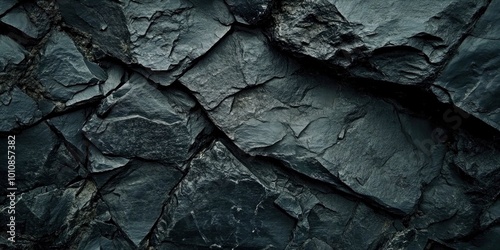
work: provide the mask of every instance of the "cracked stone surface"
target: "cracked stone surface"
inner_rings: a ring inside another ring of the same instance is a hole
[[[473,1],[449,0],[437,2],[429,0],[409,3],[397,0],[384,1],[309,0],[305,1],[282,1],[281,6],[273,16],[275,25],[271,28],[273,38],[280,47],[291,52],[315,58],[337,67],[344,68],[354,76],[403,84],[418,84],[435,73],[438,68],[449,56],[451,49],[458,44],[460,38],[470,25],[474,23],[474,18],[481,8],[486,6],[487,1]]]
[[[497,69],[500,65],[500,61],[496,55],[500,52],[500,29],[492,23],[497,23],[500,19],[497,14],[500,9],[500,1],[492,1],[485,13],[481,17],[472,31],[460,45],[456,54],[448,64],[436,82],[438,86],[445,89],[449,94],[449,101],[453,103],[468,113],[473,115],[499,130],[500,128],[500,102],[497,97],[500,93],[500,89],[498,83],[500,76]],[[437,88],[436,92],[441,92]]]
[[[266,75],[267,71],[261,70],[245,69],[246,58],[239,59],[239,54],[253,54],[252,47],[231,43],[227,46],[224,42],[220,44],[223,51],[240,51],[234,58],[238,58],[239,62],[230,64],[237,68],[243,68],[243,77],[235,77],[229,73],[210,74],[217,65],[218,50],[214,50],[215,59],[209,53],[200,66],[186,73],[187,86],[198,94],[201,100],[217,97],[215,101],[201,101],[210,116],[218,127],[223,131],[243,150],[253,155],[264,155],[283,160],[292,168],[313,178],[340,186],[345,185],[356,192],[374,199],[382,205],[406,213],[411,213],[420,197],[420,186],[424,185],[434,178],[442,165],[443,149],[432,141],[430,146],[418,147],[425,142],[433,127],[425,121],[400,113],[390,104],[356,93],[335,83],[336,79],[315,75],[300,68],[290,72],[283,76],[281,71],[270,72],[263,81],[269,79],[265,84],[233,94],[236,90],[255,85],[254,80],[249,83],[247,75]],[[272,58],[261,60],[264,69],[266,64],[285,65],[291,64],[285,58]],[[240,33],[234,33],[227,41],[237,40]],[[368,134],[381,140],[364,141]],[[405,179],[413,180],[410,185]],[[207,81],[195,81],[201,78]],[[237,48],[226,48],[230,45]],[[215,109],[213,103],[218,105]]]
[[[49,29],[49,21],[47,16],[39,7],[34,4],[26,3],[26,5],[18,7],[10,11],[4,16],[0,18],[0,22],[20,31],[26,36],[33,39],[38,39],[45,35]]]
[[[268,189],[260,183],[256,177],[223,146],[220,142],[216,142],[211,148],[194,158],[189,167],[189,172],[180,183],[173,195],[175,198],[168,204],[169,208],[163,216],[156,234],[159,242],[170,242],[190,246],[197,246],[206,245],[221,248],[233,248],[237,247],[246,248],[253,247],[261,249],[267,248],[278,249],[284,249],[289,239],[295,221],[275,207],[273,202],[277,194]]]
[[[138,245],[150,231],[147,228],[151,229],[162,212],[163,204],[168,199],[168,194],[182,176],[182,173],[174,168],[165,166],[157,163],[151,163],[140,161],[135,161],[127,165],[127,170],[115,176],[112,180],[108,181],[102,189],[103,199],[109,208],[111,217],[123,230],[128,237],[134,244]],[[144,182],[145,178],[149,181]]]
[[[0,132],[7,132],[19,127],[23,125],[30,125],[37,121],[41,118],[41,112],[38,107],[36,102],[28,96],[17,87],[15,87],[10,91],[5,92],[0,95],[1,101],[0,112],[0,116],[3,118],[0,122]]]
[[[97,114],[93,115],[84,126],[83,130],[87,138],[100,150],[107,155],[118,156],[128,158],[138,157],[147,160],[157,160],[181,165],[196,152],[198,146],[193,144],[207,137],[211,130],[211,126],[201,112],[200,109],[196,109],[194,100],[182,92],[175,89],[170,89],[162,93],[148,83],[147,79],[136,73],[119,89],[112,93],[101,103]]]
[[[255,25],[264,21],[269,15],[274,4],[275,4],[273,0],[244,0],[246,1],[238,0],[225,0],[231,11],[234,15],[236,20],[237,21],[243,24]]]
[[[188,1],[183,0],[165,1],[156,0],[142,3],[134,1],[123,1],[121,5],[130,37],[130,50],[136,62],[144,67],[143,74],[147,75],[156,82],[163,85],[169,85],[180,76],[185,69],[191,65],[192,61],[204,54],[229,31],[233,18],[223,0],[207,1],[200,0]]]
[[[84,100],[92,99],[100,94],[98,83],[107,79],[105,71],[96,64],[88,61],[85,59],[69,36],[64,33],[56,32],[50,35],[46,46],[43,51],[43,56],[40,63],[39,70],[39,76],[41,84],[49,94],[54,101],[69,102],[68,105]]]
[[[46,0],[26,1],[4,0],[0,2],[0,200],[0,249],[134,250],[253,249],[315,250],[352,249],[498,249],[500,234],[500,138],[498,90],[499,18],[500,0],[401,1],[289,0],[145,0]]]
[[[8,36],[0,35],[0,54],[1,52],[0,61],[0,68],[3,72],[5,70],[7,66],[14,64],[18,64],[24,60],[26,51],[17,43],[9,37]]]

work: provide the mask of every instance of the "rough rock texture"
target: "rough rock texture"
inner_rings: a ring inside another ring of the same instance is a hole
[[[67,0],[0,1],[0,226],[0,249],[157,249],[161,250],[222,249],[293,249],[497,249],[500,237],[500,131],[498,116],[498,42],[500,0],[403,1],[285,0],[151,0],[147,1]],[[15,221],[15,235],[8,229]]]
[[[183,179],[173,194],[175,198],[171,200],[159,224],[159,228],[156,234],[159,242],[170,242],[175,244],[200,246],[205,245],[214,246],[220,248],[265,248],[284,249],[289,239],[294,223],[293,219],[279,210],[274,204],[277,194],[260,183],[258,179],[218,141],[213,146],[193,159],[189,167],[189,172]]]
[[[429,0],[408,3],[400,0],[379,1],[321,0],[291,1],[284,0],[274,15],[274,25],[271,29],[274,40],[284,49],[298,54],[312,57],[338,67],[344,68],[354,76],[392,82],[402,84],[418,84],[434,74],[438,68],[449,56],[451,49],[458,44],[461,37],[474,22],[475,16],[488,1],[462,0],[433,1]]]
[[[115,156],[120,156],[128,158],[137,157],[148,160],[156,160],[180,164],[189,159],[200,145],[195,145],[203,140],[211,130],[211,126],[199,109],[195,109],[195,103],[189,96],[175,89],[170,89],[162,93],[149,84],[148,80],[138,74],[134,74],[121,88],[110,95],[101,103],[97,113],[90,118],[83,129],[88,139],[105,154]]]
[[[255,25],[256,24],[261,23],[266,20],[271,12],[274,2],[273,0],[225,0],[231,11],[234,15],[237,21],[243,24]]]
[[[69,36],[64,33],[56,32],[50,36],[46,46],[42,53],[43,53],[39,68],[39,74],[40,82],[53,100],[64,102],[78,102],[80,98],[84,100],[94,98],[99,92],[98,82],[106,80],[106,73],[97,65],[91,62],[88,62],[78,50],[74,43]]]
[[[450,61],[436,82],[436,92],[441,94],[443,87],[447,94],[448,100],[465,111],[477,117],[497,129],[500,129],[500,101],[498,97],[500,90],[498,83],[500,76],[498,70],[500,66],[500,59],[496,56],[500,51],[500,28],[492,24],[500,22],[500,18],[497,13],[500,11],[500,1],[492,1],[485,13],[480,18],[471,32],[460,45],[455,56]]]
[[[19,127],[23,125],[30,125],[37,121],[41,118],[41,113],[35,101],[33,100],[19,89],[18,87],[15,87],[10,91],[5,92],[0,95],[1,101],[0,112],[0,116],[3,118],[0,122],[0,132],[7,132]]]
[[[24,60],[26,51],[18,44],[13,40],[10,38],[6,36],[0,35],[0,51],[1,55],[0,60],[0,68],[3,72],[9,65],[18,64]]]
[[[0,22],[1,22],[19,31],[28,38],[33,39],[38,39],[45,35],[49,29],[49,20],[47,16],[37,5],[28,3],[24,6],[21,6],[10,11],[4,16],[0,18]]]
[[[237,32],[226,39],[231,43],[220,43],[221,50],[227,53],[218,53],[217,49],[205,57],[193,71],[189,71],[181,80],[197,95],[215,123],[222,130],[243,150],[253,155],[264,155],[283,160],[292,168],[313,178],[341,186],[344,184],[356,192],[374,199],[382,205],[408,214],[412,211],[420,197],[420,187],[434,178],[442,165],[443,151],[438,145],[432,145],[419,147],[431,132],[432,128],[428,122],[399,113],[393,105],[354,92],[348,88],[335,84],[336,79],[317,75],[304,69],[291,69],[293,63],[269,53],[262,53],[256,66],[248,67],[249,62],[257,61],[251,57],[255,54],[250,38],[244,40],[238,37],[247,34]],[[228,62],[231,68],[223,68],[228,72],[214,73],[218,61]],[[222,59],[229,51],[237,51],[238,55],[232,56],[237,62]],[[264,85],[246,90],[240,90],[248,86],[255,86],[258,78],[265,76],[260,82],[268,81]],[[288,72],[284,77],[282,71],[288,68]],[[231,72],[241,73],[235,77]],[[366,142],[369,135],[374,137]],[[278,66],[271,68],[267,65],[274,65]],[[236,44],[233,40],[241,41]],[[210,98],[216,99],[203,101]]]

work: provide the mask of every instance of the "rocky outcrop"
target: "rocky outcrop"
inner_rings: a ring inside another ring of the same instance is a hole
[[[497,95],[498,13],[499,1],[423,1],[410,3],[402,1],[283,0],[145,1],[63,0],[5,1],[0,4],[0,165],[0,225],[8,225],[15,211],[15,237],[4,229],[0,235],[0,249],[360,249],[494,249],[498,245],[500,220],[500,138]]]
[[[353,76],[392,82],[400,84],[419,84],[436,73],[439,68],[450,56],[452,49],[459,44],[461,38],[474,22],[483,7],[487,6],[487,1],[464,1],[452,0],[442,1],[437,4],[433,1],[422,1],[410,3],[396,0],[380,1],[306,0],[308,1],[282,1],[274,15],[274,24],[271,30],[273,39],[284,49],[300,55],[312,57],[334,66],[345,69]]]
[[[491,24],[498,22],[499,18],[496,14],[500,9],[500,1],[493,1],[485,12],[480,18],[471,32],[460,45],[456,53],[436,81],[434,89],[437,95],[444,95],[443,101],[450,102],[459,107],[468,113],[473,115],[497,129],[500,129],[499,101],[496,97],[500,92],[498,84],[498,79],[499,75],[496,69],[500,63],[498,59],[495,55],[498,54],[500,47],[500,32],[499,28]]]

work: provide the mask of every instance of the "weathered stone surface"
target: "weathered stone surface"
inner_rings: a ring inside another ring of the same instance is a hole
[[[0,121],[0,132],[8,132],[18,127],[23,126],[30,125],[37,121],[41,118],[41,112],[38,108],[37,103],[23,92],[17,87],[13,87],[11,91],[3,92],[5,93],[0,94],[0,117],[3,117]]]
[[[5,0],[0,3],[0,15],[4,14],[6,12],[13,7],[14,7],[17,2],[17,0]]]
[[[42,246],[50,245],[54,247],[63,248],[68,246],[64,243],[69,241],[74,235],[74,231],[81,231],[86,218],[82,216],[89,207],[91,200],[95,194],[95,187],[92,183],[80,181],[71,185],[66,188],[60,189],[53,185],[37,187],[27,192],[17,194],[18,201],[15,206],[16,212],[15,216],[17,224],[16,229],[16,240],[15,244],[16,248],[23,249],[29,248],[35,245]],[[1,216],[0,221],[3,224],[7,224],[5,216]],[[6,208],[4,205],[0,207],[3,212]],[[60,229],[69,229],[64,231]]]
[[[169,242],[183,246],[203,247],[232,248],[284,249],[290,239],[294,220],[275,207],[273,202],[277,195],[260,183],[258,179],[219,142],[215,142],[211,147],[194,158],[190,165],[188,174],[182,180],[173,195],[175,198],[168,203],[166,211],[155,234],[159,242]]]
[[[466,249],[489,250],[493,250],[497,248],[500,243],[500,226],[496,226],[483,232],[475,237],[471,240],[467,242],[463,243],[463,242],[456,244],[456,248],[459,249]]]
[[[53,100],[57,101],[66,102],[70,101],[70,105],[86,100],[88,100],[100,95],[100,91],[94,91],[88,90],[99,86],[95,86],[101,81],[105,81],[107,77],[105,71],[95,64],[86,60],[78,50],[74,43],[69,36],[61,32],[54,32],[51,35],[43,51],[43,56],[40,63],[39,70],[39,78],[40,82]],[[74,98],[78,99],[71,101]]]
[[[265,155],[280,159],[290,167],[313,178],[331,183],[340,187],[346,185],[354,191],[371,198],[385,207],[404,213],[412,212],[420,196],[421,185],[427,183],[438,174],[443,156],[442,146],[436,145],[430,137],[432,128],[428,122],[397,112],[396,108],[384,102],[375,100],[370,97],[361,95],[334,83],[337,80],[301,70],[289,71],[285,77],[280,69],[276,72],[243,70],[243,74],[251,76],[261,72],[265,73],[265,84],[234,94],[237,90],[249,85],[245,77],[235,78],[229,73],[211,74],[213,66],[206,66],[215,63],[209,54],[200,64],[200,68],[193,68],[194,73],[187,72],[186,79],[181,79],[196,93],[212,119],[242,150],[253,155]],[[287,65],[287,60],[282,57],[273,57],[263,61],[264,64]],[[252,52],[256,49],[248,43],[236,56]],[[206,80],[195,82],[196,75],[203,76]],[[240,68],[242,63],[231,63]],[[225,47],[226,41],[219,45]]]
[[[237,21],[244,24],[249,24],[253,25],[263,21],[270,15],[274,0],[225,0],[229,7],[231,11],[234,15]]]
[[[486,211],[481,215],[480,222],[480,226],[484,228],[485,228],[495,223],[496,223],[500,222],[500,200],[497,200],[497,201],[490,205]]]
[[[13,65],[18,64],[24,60],[26,52],[22,47],[9,37],[2,35],[0,35],[0,71],[4,71],[8,65],[15,64]]]
[[[475,185],[492,191],[497,189],[499,187],[500,175],[500,154],[497,148],[488,145],[483,141],[475,140],[469,137],[463,136],[459,136],[457,143],[457,147],[459,150],[453,159],[453,163],[463,173],[475,181]]]
[[[69,25],[91,35],[96,46],[100,48],[102,51],[127,63],[130,63],[132,59],[130,53],[130,35],[127,26],[127,22],[120,6],[116,3],[112,1],[98,0],[86,0],[82,1],[70,0],[58,0],[59,7],[64,22]]]
[[[54,134],[46,123],[43,122],[33,127],[28,129],[17,135],[15,139],[18,146],[15,150],[17,171],[16,182],[16,186],[19,191],[28,190],[32,189],[36,187],[53,185],[58,188],[63,187],[78,177],[81,165],[72,155],[66,146],[61,143],[58,137]],[[2,168],[1,173],[7,176],[7,168]],[[7,159],[7,150],[1,153],[3,158]],[[1,185],[7,185],[5,181]]]
[[[89,224],[89,230],[84,231],[80,231],[78,239],[72,246],[78,249],[109,249],[132,250],[137,248],[123,232],[117,224],[113,221],[107,204],[101,199],[96,202],[97,203],[93,212],[92,220]]]
[[[162,85],[169,85],[190,65],[192,61],[205,53],[222,37],[229,31],[233,18],[223,0],[206,1],[202,0],[187,1],[183,0],[163,1],[156,0],[142,3],[128,0],[121,3],[125,15],[132,42],[131,49],[133,55],[139,64],[150,70],[151,78]],[[153,75],[158,72],[166,72],[157,76]]]
[[[328,194],[315,194],[305,192],[296,198],[305,212],[298,223],[294,233],[294,239],[289,246],[291,249],[374,249],[390,235],[394,229],[390,218],[382,216],[377,214],[371,209],[362,204],[348,200],[338,195]],[[311,202],[311,197],[314,197],[314,202]]]
[[[289,63],[278,53],[274,49],[270,48],[265,37],[260,32],[250,31],[236,31],[224,40],[216,47],[193,68],[181,77],[180,81],[192,91],[200,102],[205,108],[210,110],[219,105],[222,100],[246,88],[249,88],[266,82],[274,78],[284,77]]]
[[[488,1],[459,0],[433,1],[429,0],[410,3],[396,0],[384,1],[308,0],[306,1],[282,1],[281,6],[274,15],[274,25],[271,30],[273,38],[280,47],[291,52],[315,58],[335,66],[347,69],[349,73],[355,76],[404,84],[418,84],[435,73],[439,64],[443,63],[468,27],[474,23],[474,16]]]
[[[418,208],[419,212],[416,217],[411,222],[411,226],[419,230],[425,230],[431,237],[443,240],[450,240],[459,237],[463,237],[470,234],[480,215],[478,200],[473,198],[473,196],[468,194],[466,189],[467,187],[463,181],[457,175],[457,174],[447,167],[445,167],[441,176],[433,181],[427,188],[423,194],[421,203]]]
[[[169,193],[183,175],[180,171],[172,167],[168,167],[160,164],[141,161],[134,161],[128,165],[126,170],[117,175],[102,188],[103,199],[109,208],[111,217],[120,227],[134,244],[138,245],[150,231],[160,216],[162,211],[164,202],[167,200]]]
[[[26,6],[20,6],[10,11],[0,19],[0,23],[1,22],[14,28],[18,30],[23,33],[26,37],[37,39],[43,37],[49,29],[49,23],[47,15],[38,7],[34,4],[30,3],[26,3]]]
[[[497,249],[500,229],[500,134],[497,122],[497,62],[500,0],[403,1],[289,0],[178,0],[118,1],[92,0],[17,1],[3,0],[0,6],[0,150],[0,225],[7,225],[11,206],[7,177],[12,178],[12,161],[4,160],[15,151],[16,219],[16,243],[0,232],[0,249],[185,249],[325,249]],[[9,147],[8,135],[15,136],[15,148]]]
[[[498,68],[500,67],[500,60],[497,56],[500,52],[500,17],[497,15],[500,10],[500,1],[493,1],[489,6],[486,12],[482,15],[471,34],[462,42],[457,52],[436,81],[436,85],[445,89],[449,96],[449,101],[469,113],[473,115],[497,129],[500,130],[500,100],[497,98],[500,93],[500,84]],[[436,87],[435,92],[441,92]]]
[[[103,95],[107,96],[108,95],[114,90],[118,88],[121,84],[125,82],[124,79],[126,77],[126,73],[124,69],[120,66],[116,65],[111,65],[106,71],[108,76],[107,80],[101,85],[101,88]]]
[[[193,155],[211,130],[211,126],[199,110],[195,108],[195,102],[185,94],[175,89],[170,89],[162,93],[149,84],[147,80],[137,73],[119,89],[103,100],[97,114],[92,116],[85,126],[84,131],[88,139],[104,154],[129,158],[138,157],[144,159],[161,161],[181,164]]]

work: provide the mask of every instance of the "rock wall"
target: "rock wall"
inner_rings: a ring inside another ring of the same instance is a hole
[[[147,0],[45,0],[29,1],[1,0],[0,5],[0,205],[0,249],[348,249],[498,249],[500,234],[500,15],[500,0],[453,0],[433,1],[373,0]],[[7,159],[15,153],[15,162]]]

